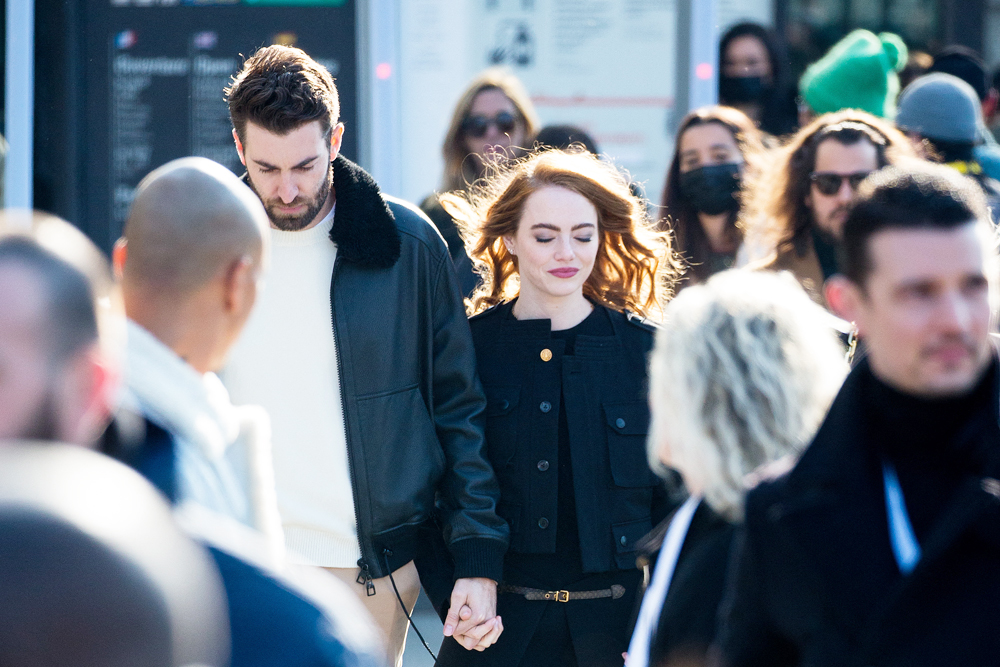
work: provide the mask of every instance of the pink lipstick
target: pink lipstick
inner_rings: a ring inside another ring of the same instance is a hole
[[[559,278],[570,278],[574,276],[578,273],[579,269],[575,268],[568,267],[566,268],[561,268],[550,270],[549,273]]]

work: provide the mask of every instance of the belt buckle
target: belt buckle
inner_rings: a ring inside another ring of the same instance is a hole
[[[569,595],[569,590],[560,590],[558,591],[554,591],[555,595],[555,600],[558,602],[567,602],[570,600]]]

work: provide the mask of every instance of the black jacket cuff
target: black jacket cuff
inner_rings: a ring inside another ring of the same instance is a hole
[[[504,555],[506,551],[506,545],[504,541],[486,538],[466,538],[453,543],[448,546],[455,562],[454,579],[481,577],[491,579],[499,583],[502,579]]]

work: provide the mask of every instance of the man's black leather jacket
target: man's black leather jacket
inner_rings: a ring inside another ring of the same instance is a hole
[[[341,156],[333,162],[336,209],[330,237],[339,246],[331,283],[331,298],[350,466],[362,559],[362,575],[379,578],[414,558],[418,549],[418,529],[431,517],[436,502],[444,527],[444,539],[456,563],[455,578],[479,576],[500,580],[509,527],[495,512],[500,490],[486,457],[483,433],[484,395],[477,376],[475,352],[451,258],[438,231],[414,206],[382,195],[369,174]]]

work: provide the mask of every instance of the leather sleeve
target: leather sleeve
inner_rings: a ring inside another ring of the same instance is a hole
[[[434,419],[437,435],[445,456],[446,471],[439,489],[439,501],[444,527],[444,538],[455,561],[455,579],[467,577],[484,577],[500,581],[504,554],[509,540],[509,526],[496,513],[499,487],[486,454],[483,431],[485,399],[476,370],[476,358],[471,333],[456,278],[447,255],[443,255],[437,269],[433,299],[433,357],[432,384]]]

